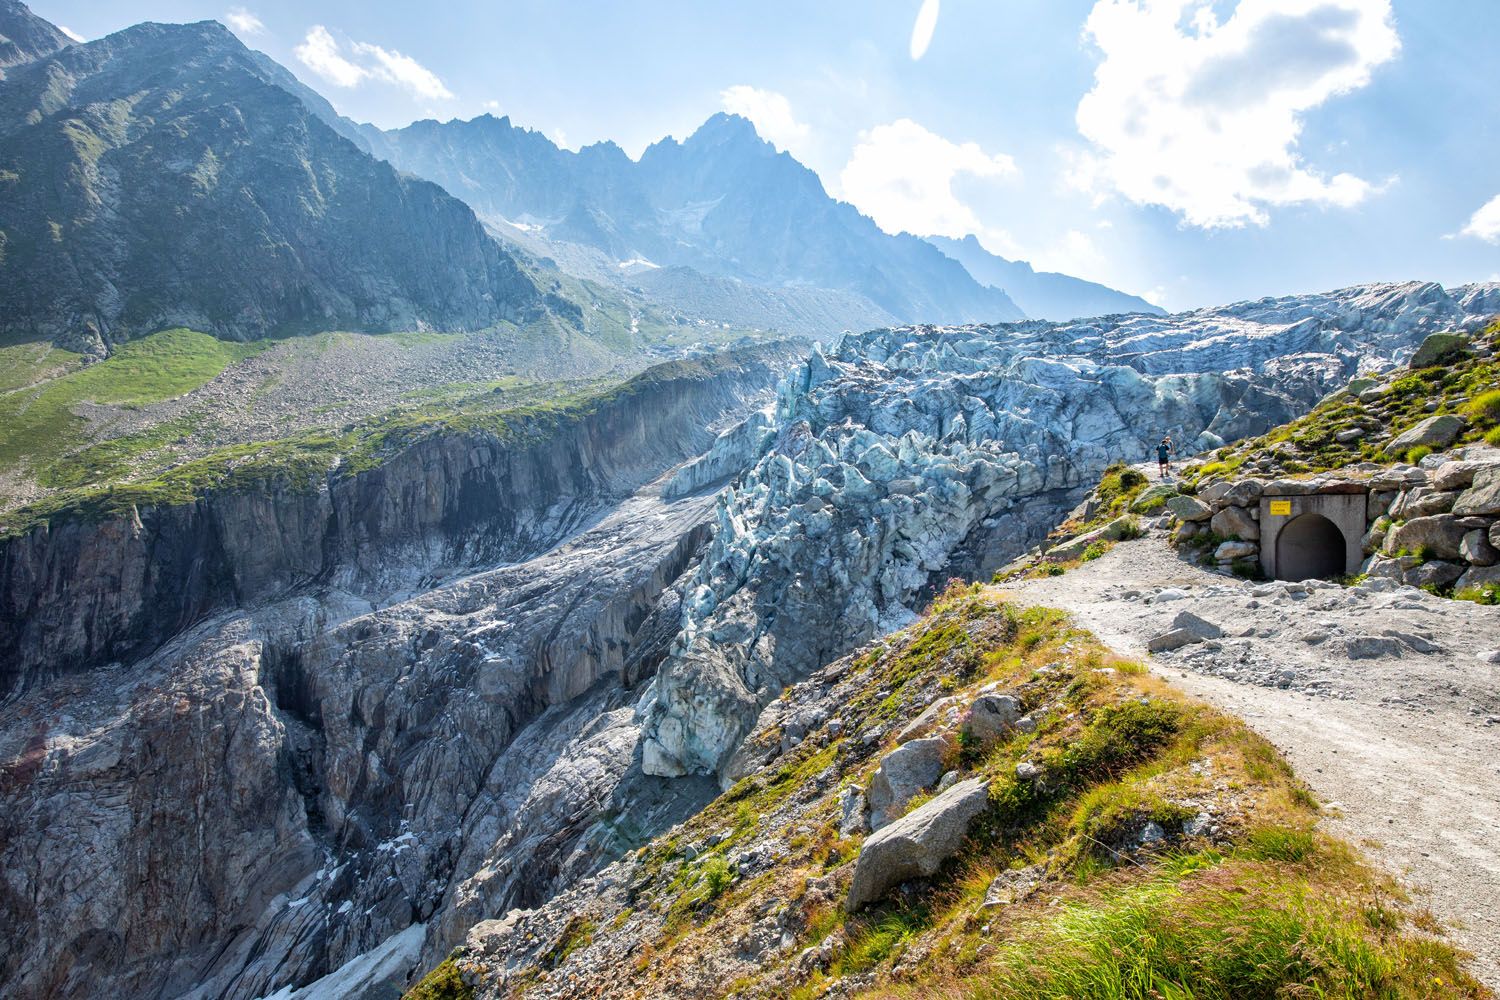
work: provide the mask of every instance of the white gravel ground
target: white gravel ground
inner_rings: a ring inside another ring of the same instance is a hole
[[[1415,897],[1451,926],[1455,941],[1475,954],[1474,971],[1489,987],[1500,987],[1500,911],[1494,904],[1500,885],[1500,663],[1487,662],[1482,654],[1500,648],[1500,608],[1450,601],[1405,587],[1386,592],[1316,583],[1304,593],[1301,585],[1248,583],[1180,561],[1158,529],[1062,576],[1024,581],[1009,587],[1025,600],[1066,610],[1120,652],[1141,657],[1179,686],[1243,718],[1281,749],[1325,805],[1329,829],[1362,844],[1410,887]],[[1223,629],[1223,638],[1151,655],[1146,645],[1186,610]]]

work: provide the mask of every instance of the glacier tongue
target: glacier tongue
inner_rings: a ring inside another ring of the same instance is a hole
[[[1407,283],[1253,302],[1163,317],[1132,315],[1076,322],[887,329],[846,337],[828,354],[818,351],[782,384],[773,422],[726,435],[724,444],[761,440],[762,455],[718,501],[716,534],[684,601],[682,628],[641,705],[643,767],[655,775],[716,774],[726,783],[736,777],[732,754],[760,710],[790,682],[878,634],[883,620],[913,607],[951,575],[985,575],[1041,537],[1110,461],[1142,461],[1160,436],[1170,433],[1185,452],[1209,449],[1289,420],[1364,369],[1388,367],[1431,331],[1477,325],[1494,289],[1469,287],[1451,294],[1436,284]]]

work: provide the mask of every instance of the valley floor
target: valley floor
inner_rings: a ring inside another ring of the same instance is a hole
[[[1500,665],[1481,661],[1479,654],[1500,647],[1500,609],[1447,600],[1409,588],[1393,590],[1253,583],[1199,568],[1179,559],[1158,530],[1060,576],[1026,580],[1008,587],[1025,600],[1069,611],[1104,642],[1125,654],[1140,657],[1183,689],[1243,719],[1279,747],[1320,798],[1331,830],[1366,847],[1413,890],[1416,898],[1453,927],[1455,941],[1475,954],[1473,972],[1491,987],[1500,985],[1500,915],[1492,904],[1500,863]],[[1147,656],[1147,642],[1166,631],[1184,610],[1223,628],[1224,638]]]

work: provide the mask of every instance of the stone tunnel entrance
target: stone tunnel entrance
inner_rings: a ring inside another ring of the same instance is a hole
[[[1308,495],[1262,495],[1259,512],[1261,568],[1267,578],[1295,581],[1317,578],[1325,579],[1357,573],[1363,560],[1362,539],[1366,526],[1367,490],[1352,485],[1339,492]]]
[[[1284,580],[1297,581],[1315,578],[1330,578],[1340,576],[1345,572],[1346,556],[1346,543],[1343,534],[1333,522],[1320,514],[1305,513],[1289,521],[1279,533],[1276,542],[1277,577]]]

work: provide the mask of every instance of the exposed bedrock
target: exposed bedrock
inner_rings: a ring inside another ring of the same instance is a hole
[[[713,425],[771,386],[795,352],[789,345],[773,345],[724,354],[707,363],[674,363],[647,371],[591,412],[517,429],[506,439],[474,434],[443,434],[419,441],[374,469],[345,477],[332,472],[319,489],[309,491],[274,482],[253,490],[217,492],[191,504],[143,508],[103,521],[64,516],[0,545],[0,697],[51,676],[112,661],[130,662],[210,613],[263,601],[316,582],[380,598],[470,566],[526,557],[555,544],[597,516],[601,500],[625,495],[711,444]]]
[[[1168,432],[1187,453],[1268,429],[1304,411],[1359,372],[1388,367],[1434,330],[1475,326],[1484,320],[1465,304],[1488,301],[1473,288],[1451,294],[1435,284],[1410,283],[1248,303],[1163,317],[1132,315],[1061,324],[904,328],[847,336],[828,355],[818,351],[783,385],[771,428],[755,429],[766,445],[756,465],[720,496],[715,537],[687,592],[682,630],[642,706],[644,767],[649,773],[717,775],[726,784],[738,775],[732,754],[762,706],[809,671],[893,627],[949,576],[984,576],[1040,538],[1111,460],[1142,461]],[[750,437],[721,437],[719,447],[729,452]]]
[[[636,767],[633,682],[653,672],[680,617],[681,585],[707,540],[713,497],[664,503],[647,487],[566,543],[530,560],[477,574],[380,610],[338,590],[300,596],[210,618],[130,668],[102,668],[45,682],[11,700],[0,736],[0,926],[0,993],[25,1000],[60,995],[260,997],[286,986],[307,984],[380,947],[406,947],[399,973],[443,955],[482,916],[540,901],[684,815],[714,790],[641,775]]]

